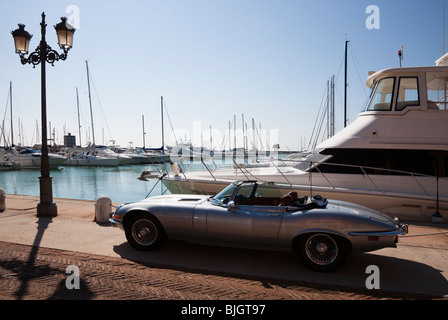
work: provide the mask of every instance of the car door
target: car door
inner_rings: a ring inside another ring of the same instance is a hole
[[[237,204],[232,207],[227,208],[221,207],[211,207],[207,210],[206,217],[206,234],[207,238],[217,241],[226,241],[235,242],[254,243],[261,244],[277,238],[281,223],[284,211],[284,207],[278,207],[239,205]]]
[[[249,220],[250,223],[248,233],[250,236],[258,240],[265,239],[277,239],[285,207],[273,206],[249,205],[236,205],[233,209],[233,215],[244,217]]]
[[[256,202],[257,205],[249,205],[251,199],[260,198],[267,196],[279,196],[261,188],[255,181],[239,183],[230,186],[217,196],[221,201],[210,201],[207,206],[196,207],[194,215],[194,227],[196,235],[210,240],[249,243],[256,243],[258,244],[271,241],[277,238],[285,208],[272,205],[258,205],[262,202]]]

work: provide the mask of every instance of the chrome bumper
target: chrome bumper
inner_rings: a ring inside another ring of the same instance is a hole
[[[124,230],[123,224],[119,221],[118,221],[113,218],[114,213],[111,213],[109,219],[110,224],[111,222],[112,227],[119,228],[123,230]]]
[[[370,236],[374,237],[391,236],[397,236],[404,235],[408,233],[408,226],[409,225],[400,223],[397,229],[389,231],[371,232],[349,232],[348,234],[352,236]]]

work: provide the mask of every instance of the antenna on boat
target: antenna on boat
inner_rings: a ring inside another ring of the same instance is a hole
[[[402,62],[401,62],[403,58],[403,46],[401,46],[401,50],[398,51],[398,55],[399,59],[400,69],[402,66]]]

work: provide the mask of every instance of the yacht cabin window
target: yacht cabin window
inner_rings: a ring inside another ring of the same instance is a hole
[[[418,77],[399,77],[399,86],[397,99],[396,110],[400,111],[410,106],[419,106],[420,104],[418,88]]]
[[[394,76],[389,78],[385,78],[380,80],[376,85],[371,99],[366,111],[390,111],[392,106],[392,100],[395,81]]]
[[[448,72],[427,72],[426,76],[427,84],[428,109],[432,109],[447,110],[447,101],[448,79]]]

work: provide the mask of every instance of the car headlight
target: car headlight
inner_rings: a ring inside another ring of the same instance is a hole
[[[115,212],[113,212],[110,214],[110,218],[115,219],[113,220],[118,220],[120,219],[120,215],[118,213],[120,209],[120,208],[124,206],[124,204],[120,204],[122,205],[118,205],[116,208]]]

